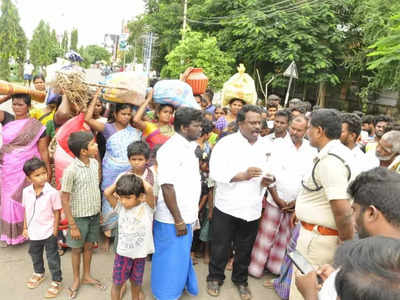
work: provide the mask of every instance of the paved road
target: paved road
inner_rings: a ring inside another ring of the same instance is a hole
[[[0,299],[5,300],[30,300],[43,299],[47,288],[50,282],[50,274],[46,272],[46,279],[41,286],[34,290],[29,290],[25,284],[32,272],[32,265],[28,251],[28,244],[0,249]],[[113,261],[114,256],[113,252],[109,253],[105,253],[99,249],[95,251],[93,259],[93,276],[97,278],[107,285],[107,291],[101,291],[89,286],[82,286],[79,292],[77,299],[92,300],[101,300],[110,299],[110,295]],[[270,277],[266,276],[262,279],[257,279],[249,278],[249,285],[253,294],[253,300],[280,300],[272,290],[267,289],[262,286],[263,281]],[[207,275],[208,266],[200,262],[195,268],[197,272],[200,289],[200,294],[196,297],[185,295],[180,299],[184,300],[197,299],[199,300],[208,299],[217,299],[207,295],[205,279]],[[241,300],[236,289],[230,281],[230,272],[226,272],[227,279],[221,290],[221,294],[218,299],[225,300]],[[67,287],[72,281],[72,272],[70,252],[68,252],[61,258],[64,282]],[[150,289],[150,269],[151,263],[147,263],[144,278],[143,288],[146,295],[146,299],[152,299]],[[65,288],[57,299],[66,299],[68,295]],[[130,293],[128,292],[124,299],[130,299]]]

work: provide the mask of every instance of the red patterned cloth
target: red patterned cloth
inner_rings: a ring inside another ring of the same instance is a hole
[[[254,244],[251,255],[251,261],[248,270],[250,275],[257,277],[263,276],[265,267],[274,274],[279,274],[280,270],[285,254],[286,249],[289,242],[291,233],[290,226],[290,220],[291,214],[286,213],[282,213],[280,209],[271,205],[271,204],[267,202],[260,224],[255,243]]]

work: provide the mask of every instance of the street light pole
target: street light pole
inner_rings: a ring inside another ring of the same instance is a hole
[[[183,35],[182,35],[183,37],[187,26],[187,1],[189,0],[184,0],[184,10],[183,15],[184,13],[183,18]]]

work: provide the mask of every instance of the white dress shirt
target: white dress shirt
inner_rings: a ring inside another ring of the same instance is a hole
[[[303,139],[302,145],[298,148],[293,143],[279,143],[274,145],[274,149],[268,162],[268,172],[274,175],[276,179],[276,187],[279,197],[287,203],[295,201],[297,196],[301,189],[301,182],[304,177],[309,174],[313,166],[313,162],[318,150],[310,145],[309,141]],[[269,192],[267,200],[270,204],[276,207],[278,207]]]
[[[264,137],[263,139],[266,139],[275,144],[278,143],[282,143],[282,142],[286,144],[286,145],[290,145],[293,144],[292,140],[288,132],[285,133],[287,134],[283,137],[276,137],[275,133],[272,133]]]
[[[362,151],[357,145],[356,147],[355,147],[351,150],[353,155],[354,155],[354,159],[353,164],[356,171],[354,171],[358,174],[362,172],[367,171],[374,168],[379,166],[379,159],[374,155],[367,154],[363,152]]]
[[[165,223],[173,224],[174,220],[172,215],[166,205],[161,188],[162,184],[171,184],[174,186],[177,204],[183,219],[186,224],[192,224],[198,219],[198,207],[201,190],[201,179],[199,167],[199,161],[195,154],[196,142],[190,142],[176,132],[157,152],[158,174],[158,185],[160,186],[155,214],[155,220]]]
[[[224,213],[248,221],[252,221],[257,219],[261,216],[262,200],[265,190],[261,185],[261,177],[256,178],[246,181],[234,182],[230,182],[238,173],[245,172],[250,167],[257,167],[262,169],[264,175],[267,170],[266,166],[268,157],[267,153],[271,151],[272,144],[264,139],[259,138],[253,145],[249,143],[247,139],[239,131],[224,138],[216,144],[211,155],[210,164],[210,176],[216,183],[215,206]]]

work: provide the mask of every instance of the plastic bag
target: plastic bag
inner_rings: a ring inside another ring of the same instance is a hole
[[[64,67],[71,65],[71,61],[70,63],[68,60],[61,58],[57,58],[56,63],[50,65],[46,67],[46,75],[47,73],[46,79],[46,83],[51,86],[54,86],[57,78],[57,71],[61,70]]]
[[[108,76],[105,81],[105,85],[112,87],[120,87],[125,89],[109,88],[104,89],[102,96],[104,100],[116,103],[130,103],[139,106],[145,101],[147,82],[147,78],[144,73],[136,72],[121,72],[117,73],[114,73]]]
[[[178,80],[161,80],[155,84],[153,91],[153,98],[156,103],[163,104],[169,104],[175,107],[189,107],[197,109],[200,109],[200,107],[194,98],[193,94],[192,89],[188,84],[182,81]]]
[[[240,64],[238,68],[238,72],[234,75],[225,83],[223,87],[222,94],[223,106],[227,106],[231,100],[236,98],[243,100],[247,104],[255,104],[257,100],[257,94],[254,81],[246,72],[245,74],[245,68],[243,64]]]

